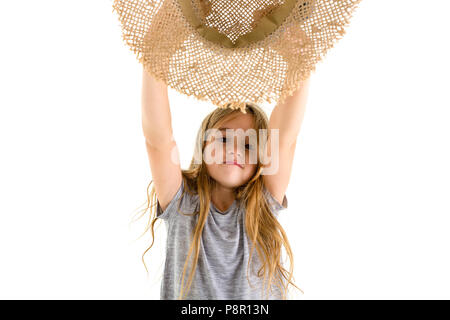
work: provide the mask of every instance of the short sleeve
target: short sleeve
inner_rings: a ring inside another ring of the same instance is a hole
[[[182,194],[184,187],[183,179],[176,193],[169,203],[164,211],[162,209],[159,203],[159,200],[157,200],[156,211],[156,217],[165,220],[169,219],[172,214],[177,211],[178,205],[177,205],[180,198]]]
[[[267,187],[263,186],[263,192],[275,216],[277,216],[279,211],[284,210],[288,208],[288,202],[286,194],[285,194],[281,205],[266,188]]]

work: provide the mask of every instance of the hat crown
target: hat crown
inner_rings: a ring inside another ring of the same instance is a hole
[[[313,7],[314,0],[261,0],[257,1],[253,0],[179,0],[184,15],[193,27],[204,37],[208,40],[221,44],[226,47],[242,47],[249,44],[263,39],[278,28],[286,19],[289,14],[294,10],[298,10],[306,21]]]

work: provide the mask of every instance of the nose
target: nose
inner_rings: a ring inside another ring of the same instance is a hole
[[[242,156],[243,152],[242,152],[241,148],[238,147],[237,137],[234,137],[233,142],[233,146],[227,146],[228,154],[230,154],[231,159],[228,160],[235,160],[239,162],[240,164],[240,160],[239,160]]]

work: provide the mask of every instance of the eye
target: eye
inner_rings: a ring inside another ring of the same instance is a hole
[[[227,138],[226,137],[223,137],[219,138],[219,141],[223,143],[226,143],[227,142]],[[249,150],[253,149],[253,145],[249,144],[245,144],[245,148]]]

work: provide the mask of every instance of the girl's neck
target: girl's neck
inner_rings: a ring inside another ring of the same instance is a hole
[[[222,186],[218,184],[216,184],[211,193],[211,200],[216,208],[221,211],[226,211],[233,203],[235,199],[235,193],[233,188],[230,188]]]

